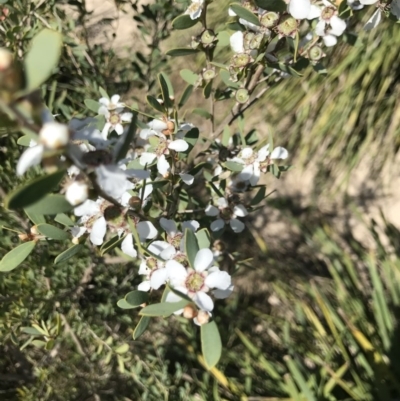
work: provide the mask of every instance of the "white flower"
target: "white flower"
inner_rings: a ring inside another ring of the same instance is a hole
[[[250,147],[244,148],[235,158],[231,159],[236,162],[244,165],[243,170],[237,175],[237,180],[245,182],[249,181],[252,186],[256,186],[259,180],[261,171],[266,173],[268,165],[272,163],[272,160],[281,159],[285,159],[288,157],[288,153],[286,149],[282,147],[277,147],[273,149],[272,153],[269,152],[269,143],[257,152],[253,151]]]
[[[231,35],[230,40],[230,45],[232,49],[235,53],[244,53],[244,39],[243,32],[239,31],[236,31],[235,33]]]
[[[245,217],[248,213],[245,207],[242,204],[230,206],[225,198],[219,198],[217,202],[218,208],[212,205],[207,206],[205,210],[206,215],[211,216],[220,217],[211,223],[210,228],[213,231],[218,231],[224,228],[225,224],[229,224],[232,229],[235,233],[239,233],[243,231],[245,227],[244,223],[240,221],[237,217]]]
[[[119,102],[120,98],[120,95],[115,94],[110,99],[103,97],[98,100],[101,105],[98,112],[100,113],[98,114],[104,114],[100,112],[101,109],[102,111],[105,109],[109,111],[118,110],[123,111],[121,110],[125,107],[125,103]]]
[[[212,299],[207,293],[210,289],[228,291],[231,286],[231,277],[227,272],[221,271],[216,267],[212,266],[213,260],[213,255],[210,249],[200,249],[195,257],[194,264],[194,269],[187,269],[181,264],[173,260],[167,261],[166,267],[170,284],[176,290],[188,295],[196,304],[201,309],[209,312],[213,310],[214,304]],[[169,301],[175,297],[171,296]],[[224,294],[228,296],[229,294]]]
[[[319,22],[317,24],[315,28],[315,32],[317,35],[322,37],[325,44],[328,47],[334,46],[337,42],[337,37],[342,35],[346,28],[346,22],[337,16],[338,13],[336,8],[332,6],[330,2],[326,0],[322,0],[324,4],[320,7],[312,4],[307,18],[310,19],[319,18]]]
[[[102,135],[104,139],[107,139],[109,132],[114,130],[118,135],[122,135],[124,131],[123,124],[125,122],[131,122],[132,118],[132,113],[127,112],[121,113],[115,111],[111,112],[106,109],[99,109],[99,113],[104,115],[106,119],[106,123],[102,131]]]
[[[185,14],[189,14],[192,20],[197,19],[200,17],[202,12],[204,0],[192,0],[192,1],[188,8],[185,12]]]
[[[310,0],[290,0],[288,10],[292,17],[296,19],[306,19],[310,11],[311,5],[311,4]]]
[[[69,141],[69,131],[67,126],[52,121],[44,123],[39,133],[39,142],[37,145],[35,141],[31,141],[29,148],[25,150],[18,161],[16,169],[17,175],[22,175],[30,168],[41,163],[45,150],[56,150],[65,147]]]
[[[82,203],[82,202],[87,201],[86,200],[88,196],[88,186],[86,183],[79,181],[73,181],[68,187],[65,194],[66,199],[71,205],[75,206]]]
[[[183,253],[183,236],[184,236],[183,232],[179,231],[176,224],[173,220],[166,219],[163,216],[160,220],[160,224],[162,228],[166,231],[167,237],[167,242],[172,245],[176,250],[180,249]],[[195,232],[199,228],[200,224],[195,220],[188,221],[181,222],[181,226],[183,231],[187,228]]]

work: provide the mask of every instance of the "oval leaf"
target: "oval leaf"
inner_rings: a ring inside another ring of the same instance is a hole
[[[147,102],[151,107],[157,111],[162,112],[160,113],[165,113],[165,108],[160,104],[156,98],[150,95],[147,95],[146,98]]]
[[[192,27],[198,23],[200,19],[191,19],[190,15],[185,14],[177,17],[172,21],[172,26],[174,29],[181,30],[187,29]]]
[[[58,213],[54,220],[55,221],[65,226],[70,227],[75,225],[75,224],[66,214],[62,213],[59,214]]]
[[[49,29],[44,29],[35,36],[32,41],[30,50],[26,56],[24,61],[27,85],[25,90],[31,91],[37,88],[49,78],[58,63],[62,47],[62,37],[60,33]]]
[[[199,246],[194,232],[190,229],[186,228],[185,231],[185,238],[184,242],[185,252],[188,258],[188,261],[191,267],[194,268],[194,261],[198,251],[199,251]]]
[[[182,301],[170,303],[167,302],[154,304],[147,306],[140,311],[140,315],[145,316],[156,316],[167,317],[180,309],[182,309],[190,302],[186,300],[182,300]]]
[[[57,227],[53,226],[49,224],[40,224],[36,227],[40,233],[48,238],[56,240],[66,240],[70,238],[71,237],[69,233]]]
[[[66,250],[56,257],[54,261],[54,264],[58,264],[66,261],[74,256],[84,248],[82,245],[78,244],[76,245],[74,245]]]
[[[257,16],[253,13],[247,9],[241,6],[236,3],[233,3],[229,5],[229,6],[239,17],[257,26],[261,25]]]
[[[25,208],[25,207],[33,204],[41,199],[54,188],[60,183],[65,174],[65,170],[61,170],[52,174],[46,175],[33,180],[22,186],[18,188],[10,194],[9,194],[5,200],[5,204],[6,208],[12,209]]]
[[[136,340],[142,335],[147,328],[149,324],[150,320],[150,317],[148,316],[142,316],[137,325],[133,333],[133,339]]]
[[[85,99],[84,102],[85,106],[91,111],[95,112],[97,114],[100,107],[100,103],[94,100],[90,99]]]
[[[29,255],[35,247],[36,241],[31,241],[22,244],[12,250],[5,255],[0,262],[0,272],[8,272],[12,270],[21,264]]]
[[[67,202],[64,196],[56,194],[52,194],[46,196],[37,202],[27,208],[28,213],[33,213],[45,215],[54,215],[70,211],[72,207],[69,202]]]
[[[147,292],[136,290],[137,291],[132,291],[128,293],[125,297],[126,302],[131,305],[135,307],[137,307],[148,301],[149,295]]]
[[[189,84],[194,86],[197,83],[199,75],[192,72],[191,70],[187,69],[183,69],[180,71],[180,75],[182,78],[184,80]]]
[[[201,343],[202,351],[206,366],[209,369],[213,368],[218,362],[221,356],[222,348],[221,338],[216,323],[213,321],[208,323],[201,326]]]
[[[131,305],[124,299],[120,299],[119,301],[118,299],[117,305],[119,308],[124,309],[132,309],[136,307]]]

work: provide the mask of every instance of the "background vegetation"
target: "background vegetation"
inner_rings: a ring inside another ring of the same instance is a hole
[[[160,319],[154,319],[148,332],[135,342],[131,333],[139,317],[136,311],[125,311],[116,307],[116,301],[138,284],[135,279],[136,267],[117,256],[95,256],[88,251],[72,263],[53,265],[54,258],[60,251],[55,244],[42,246],[22,267],[0,277],[0,400],[249,400],[308,400],[394,400],[399,397],[400,356],[398,324],[400,300],[400,233],[383,211],[378,224],[370,215],[357,214],[358,197],[349,200],[346,185],[351,185],[352,173],[363,163],[368,166],[368,182],[374,189],[381,186],[384,173],[396,175],[395,157],[399,146],[400,35],[398,26],[387,21],[370,34],[361,33],[354,46],[344,42],[327,56],[328,74],[320,76],[306,70],[304,78],[289,78],[271,89],[265,98],[248,113],[247,124],[258,128],[261,134],[274,133],[274,140],[288,147],[297,171],[302,171],[305,186],[308,171],[316,172],[305,192],[314,196],[305,204],[294,192],[278,191],[261,214],[248,223],[249,232],[235,243],[230,237],[225,259],[229,268],[229,252],[240,251],[245,257],[235,276],[237,286],[235,295],[219,305],[216,313],[225,348],[221,363],[209,373],[202,365],[197,329],[185,320],[176,317],[171,325]],[[144,93],[156,91],[152,77],[161,69],[173,74],[183,61],[167,58],[162,51],[177,38],[170,36],[169,22],[183,11],[185,6],[164,0],[148,5],[139,5],[133,1],[118,1],[118,6],[133,10],[133,23],[137,25],[141,47],[130,51],[128,56],[115,53],[112,46],[96,41],[98,35],[83,1],[31,1],[1,1],[9,12],[1,24],[1,43],[22,58],[32,37],[43,27],[59,28],[64,34],[64,52],[59,70],[42,90],[50,110],[63,122],[75,115],[89,115],[83,103],[85,98],[98,98],[98,85],[144,107]],[[16,130],[9,126],[0,130],[0,197],[21,182],[15,175],[15,165],[21,151]],[[29,223],[25,216],[0,208],[0,226],[18,230],[29,230]],[[1,255],[19,241],[15,232],[3,229],[0,238]],[[318,205],[327,193],[335,199],[336,207],[328,212]],[[355,238],[350,219],[358,220],[364,234]],[[272,229],[274,216],[285,224],[281,229]],[[111,22],[107,15],[100,24],[106,28]],[[373,204],[379,201],[373,196],[367,201]],[[354,31],[361,32],[362,20]],[[279,187],[275,180],[270,187]]]

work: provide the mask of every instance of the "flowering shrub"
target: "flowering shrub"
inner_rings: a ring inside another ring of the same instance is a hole
[[[244,113],[273,86],[289,76],[299,76],[309,65],[318,73],[324,73],[323,60],[326,48],[334,46],[346,31],[351,16],[366,5],[376,4],[377,8],[364,29],[375,27],[383,15],[395,20],[400,17],[399,0],[386,3],[365,0],[342,2],[299,0],[257,0],[231,4],[226,11],[227,27],[217,32],[210,28],[207,17],[210,2],[195,0],[172,23],[173,28],[183,31],[198,25],[198,35],[187,39],[188,46],[169,50],[167,54],[172,57],[204,54],[205,64],[200,71],[180,70],[180,76],[188,84],[177,101],[173,84],[164,72],[157,74],[158,96],[146,95],[148,107],[142,110],[133,102],[99,88],[98,99],[82,99],[91,115],[59,122],[40,99],[39,89],[57,66],[63,46],[61,33],[47,28],[36,35],[21,67],[12,53],[4,48],[0,53],[1,110],[17,123],[23,134],[18,143],[26,147],[15,166],[18,175],[22,176],[34,169],[38,176],[9,193],[4,204],[9,209],[23,209],[32,223],[31,232],[19,234],[22,243],[4,256],[0,263],[0,271],[7,273],[23,263],[40,240],[72,241],[72,245],[56,257],[54,263],[72,262],[87,245],[95,253],[117,252],[136,264],[143,282],[117,303],[121,309],[140,308],[140,318],[134,332],[135,340],[145,331],[152,317],[180,314],[200,327],[205,365],[211,369],[219,360],[222,346],[214,316],[214,302],[228,297],[234,289],[234,281],[228,272],[219,267],[221,253],[217,242],[224,235],[245,235],[246,219],[266,198],[266,186],[259,183],[262,175],[270,173],[277,178],[290,168],[282,163],[290,157],[286,149],[275,145],[272,137],[262,140],[252,131],[246,133]],[[192,93],[201,93],[211,103],[210,111],[196,107],[195,112],[209,122],[199,127],[194,126],[184,108]],[[217,126],[214,103],[234,101],[229,114]],[[238,132],[232,132],[230,127],[239,120]],[[42,59],[46,48],[46,61]]]

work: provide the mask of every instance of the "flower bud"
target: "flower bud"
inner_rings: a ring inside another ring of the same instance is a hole
[[[31,227],[30,230],[31,234],[36,235],[40,234],[39,233],[39,232],[36,225],[35,225]]]
[[[249,64],[252,60],[250,55],[245,53],[240,53],[242,54],[237,54],[233,56],[232,61],[232,66],[240,68],[240,67],[244,67]]]
[[[325,56],[325,54],[320,46],[316,45],[311,48],[310,48],[308,52],[308,56],[310,60],[315,62],[318,61]]]
[[[216,38],[216,37],[213,31],[211,30],[205,30],[201,35],[200,40],[204,47],[208,47],[208,46],[212,45]]]
[[[215,78],[216,74],[215,69],[211,68],[207,69],[205,69],[202,73],[203,79],[208,81],[214,78]]]
[[[247,102],[249,98],[249,94],[247,90],[248,89],[242,88],[240,89],[238,89],[235,96],[237,101],[242,104]]]
[[[198,313],[197,309],[192,306],[194,305],[187,305],[183,310],[183,317],[187,319],[191,319],[195,318],[198,314]]]
[[[44,146],[50,150],[56,150],[64,147],[68,144],[69,138],[69,131],[67,126],[56,122],[49,122],[44,124],[39,134],[40,141]]]
[[[271,28],[275,27],[278,23],[279,19],[279,14],[275,12],[267,12],[261,16],[260,21],[261,25],[267,28]]]
[[[141,206],[141,201],[140,197],[136,196],[132,196],[129,200],[129,206],[136,211],[140,210]]]
[[[195,323],[199,325],[200,326],[208,323],[210,319],[210,314],[206,311],[200,310],[197,315],[194,319]]]
[[[88,197],[88,185],[84,182],[79,181],[75,181],[69,185],[66,191],[65,196],[66,200],[73,206],[75,206],[84,202]]]

